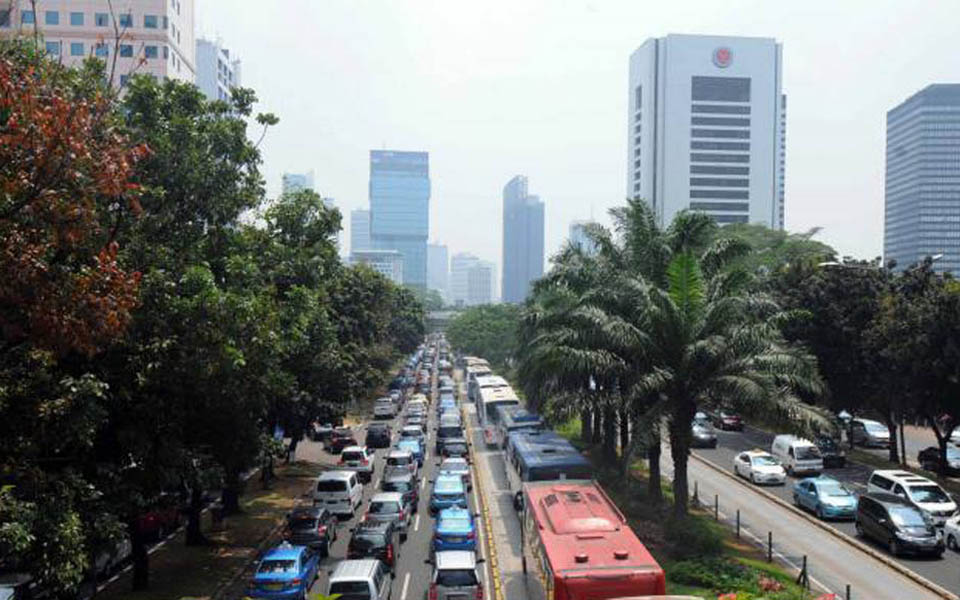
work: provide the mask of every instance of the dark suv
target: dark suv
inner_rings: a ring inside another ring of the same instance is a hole
[[[887,547],[892,555],[896,556],[906,553],[932,555],[940,558],[944,552],[944,544],[935,527],[926,519],[921,511],[904,499],[892,494],[884,493],[871,493],[859,497],[855,524],[858,535],[871,538]]]
[[[399,534],[393,522],[368,522],[360,522],[354,530],[348,545],[346,559],[353,559],[374,558],[380,560],[392,570],[394,570],[398,557],[397,553],[400,547]]]
[[[324,507],[298,507],[287,515],[287,523],[283,532],[284,540],[296,545],[307,546],[314,549],[318,549],[322,556],[328,556],[330,548],[336,537],[337,518]]]
[[[392,431],[390,425],[386,423],[380,423],[372,422],[367,427],[365,445],[370,448],[389,448],[392,440]]]
[[[838,442],[834,438],[827,436],[820,436],[815,439],[815,443],[821,454],[824,468],[836,467],[843,468],[846,462],[845,452]]]
[[[381,490],[385,492],[397,492],[403,494],[404,501],[407,505],[412,507],[412,512],[418,512],[419,498],[419,486],[416,478],[410,470],[404,467],[388,467],[385,471],[381,484]]]
[[[354,434],[350,428],[335,428],[326,444],[327,451],[333,454],[340,454],[345,447],[350,446],[357,445]]]

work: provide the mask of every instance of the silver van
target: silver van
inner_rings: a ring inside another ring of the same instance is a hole
[[[890,439],[889,430],[886,425],[874,420],[859,418],[851,420],[851,433],[853,442],[856,444],[869,447],[889,447],[890,443]]]
[[[430,580],[429,597],[439,600],[448,600],[478,597],[477,590],[482,588],[482,582],[476,565],[485,561],[477,558],[473,551],[456,550],[458,551],[441,551],[436,553],[433,560],[424,561],[435,566]]]
[[[314,491],[314,505],[323,506],[333,513],[339,515],[348,515],[352,517],[362,503],[363,486],[359,481],[357,473],[353,471],[338,470],[322,472],[318,478]]]
[[[391,596],[391,579],[396,575],[388,572],[388,568],[378,559],[362,559],[360,560],[344,560],[338,563],[329,578],[326,591],[326,595],[339,595],[345,598],[363,598],[371,600],[388,600]]]

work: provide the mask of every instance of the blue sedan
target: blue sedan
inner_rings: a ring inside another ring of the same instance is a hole
[[[415,439],[410,438],[406,439],[401,439],[396,445],[396,449],[403,450],[410,452],[417,461],[419,467],[423,467],[424,455],[421,444]]]
[[[450,550],[460,550],[476,552],[476,544],[477,536],[475,522],[472,514],[466,509],[457,506],[444,509],[439,513],[433,540],[433,552],[438,552]]]
[[[288,543],[284,543],[268,551],[259,562],[253,578],[248,587],[248,596],[255,598],[284,599],[297,599],[304,598],[317,577],[319,569],[319,554],[303,546],[295,546]]]
[[[837,480],[829,477],[822,476],[814,478],[807,478],[797,482],[794,486],[793,495],[794,502],[797,506],[814,512],[819,519],[834,518],[855,518],[857,506],[857,497]]]
[[[465,486],[461,477],[457,474],[441,474],[436,478],[430,500],[430,510],[431,514],[435,514],[444,509],[456,506],[466,509],[468,505]]]

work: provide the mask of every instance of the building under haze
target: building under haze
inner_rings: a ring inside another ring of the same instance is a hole
[[[351,211],[350,228],[350,233],[351,251],[359,251],[371,249],[370,231],[370,211],[363,209],[355,209]]]
[[[502,262],[503,266],[502,297],[504,302],[519,303],[524,301],[530,289],[531,283],[543,275],[544,257],[544,205],[537,196],[528,194],[527,177],[518,175],[507,183],[503,191],[503,239]]]
[[[596,252],[596,244],[587,236],[585,226],[592,223],[592,221],[582,221],[578,220],[570,223],[568,240],[572,245],[580,247],[585,253],[592,254]]]
[[[298,191],[308,190],[315,191],[314,182],[314,173],[312,170],[306,173],[282,173],[282,191],[284,194],[291,193]]]
[[[934,264],[936,271],[960,273],[960,84],[934,84],[923,89],[887,113],[884,255],[886,260],[895,259],[900,270],[931,256],[942,255]]]
[[[221,40],[198,39],[196,43],[196,85],[210,100],[230,100],[232,88],[241,87],[241,60],[224,47]]]
[[[432,243],[427,246],[427,287],[440,293],[441,297],[446,301],[449,295],[449,268],[448,249],[446,245]]]
[[[781,45],[771,38],[726,37],[698,35],[672,35],[649,39],[632,54],[629,61],[627,195],[649,201],[663,227],[668,225],[676,213],[687,208],[705,213],[719,223],[757,223],[782,230],[784,221],[785,121],[786,99],[782,92]]]
[[[450,303],[457,305],[466,305],[468,296],[468,292],[469,270],[481,260],[474,255],[467,253],[458,253],[453,255],[450,261]]]
[[[350,252],[350,264],[364,264],[369,266],[374,270],[382,274],[396,284],[401,286],[404,282],[404,261],[402,255],[398,252],[394,250],[358,250]]]
[[[110,66],[116,58],[115,85],[124,85],[131,74],[146,74],[161,80],[168,78],[191,82],[195,80],[194,1],[190,0],[139,0],[135,2],[113,2],[113,12],[107,0],[44,0],[36,3],[35,13],[29,2],[0,2],[0,38],[5,31],[18,30],[32,35],[35,25],[42,36],[45,50],[48,55],[68,66],[75,66],[90,56],[100,57]],[[114,22],[121,31],[122,36],[114,58],[116,32]]]
[[[465,305],[470,306],[493,303],[494,299],[493,291],[495,279],[495,265],[490,261],[479,260],[469,268],[466,273],[466,294]]]
[[[371,241],[373,249],[396,250],[402,254],[404,263],[404,283],[422,289],[427,289],[427,240],[429,232],[429,205],[430,193],[429,160],[427,152],[381,151],[370,151],[369,203],[371,214]]]

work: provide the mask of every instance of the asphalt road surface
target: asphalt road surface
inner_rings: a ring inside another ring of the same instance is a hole
[[[718,449],[699,449],[694,451],[698,456],[731,473],[734,456],[742,451],[757,448],[769,451],[774,435],[747,427],[744,432],[731,432],[717,431],[719,442]],[[916,573],[955,593],[960,592],[960,555],[948,550],[941,559],[918,557],[890,557]],[[845,551],[849,558],[828,563],[837,583],[850,583],[852,579],[859,578],[858,573],[871,572],[865,568],[869,563],[880,564],[874,559],[848,547]],[[825,470],[825,474],[844,482],[854,492],[864,492],[872,468],[849,461],[844,468],[833,468]],[[825,535],[823,542],[840,547],[846,546],[808,524],[806,534],[799,531],[777,536],[786,541],[796,538],[796,545],[802,544],[809,546],[810,541]],[[722,484],[719,490],[721,507],[746,493],[754,485],[744,480],[741,486],[731,480]],[[792,503],[793,485],[797,478],[788,477],[786,486],[764,486],[764,490]],[[833,520],[825,522],[841,532],[852,537],[857,537],[853,521],[840,521]],[[776,521],[787,518],[788,510],[765,501],[770,507],[764,510],[777,510],[780,516],[770,525],[777,532]],[[935,597],[926,592],[927,596],[900,596],[888,594],[873,597],[880,598],[918,598]],[[882,553],[887,555],[886,549],[861,537],[862,541]],[[760,496],[754,493],[752,501],[759,501]],[[855,598],[871,598],[856,593]],[[706,497],[712,499],[712,494]]]

